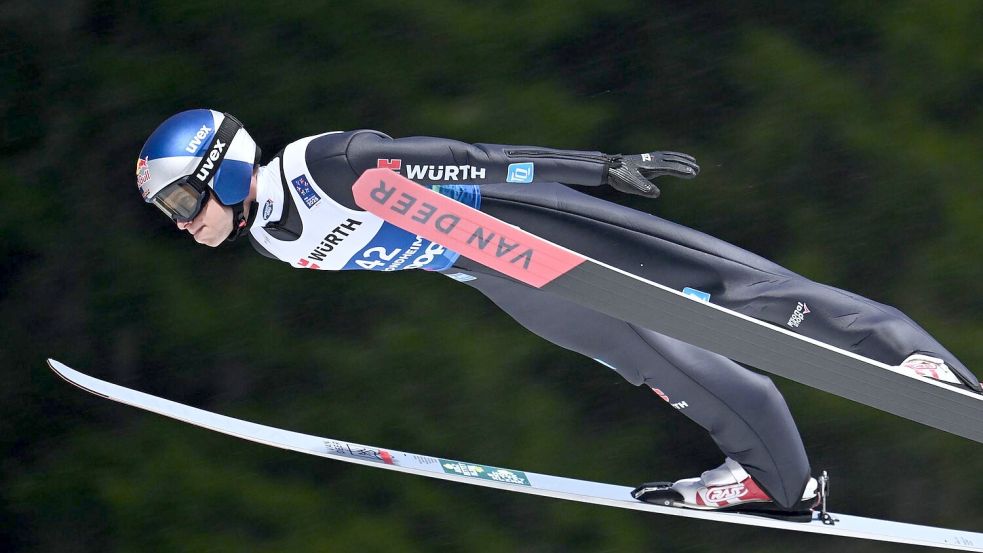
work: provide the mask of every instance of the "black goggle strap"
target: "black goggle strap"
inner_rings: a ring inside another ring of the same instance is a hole
[[[224,112],[224,118],[218,129],[209,144],[204,155],[193,172],[188,178],[188,183],[201,193],[207,189],[207,183],[212,177],[226,156],[232,141],[242,125],[236,118]]]

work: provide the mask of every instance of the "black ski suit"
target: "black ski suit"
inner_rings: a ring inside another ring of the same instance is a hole
[[[480,210],[585,255],[675,289],[691,288],[708,295],[714,303],[890,365],[897,365],[910,354],[920,352],[944,359],[968,384],[980,382],[953,355],[900,311],[862,297],[811,281],[747,251],[707,235],[657,217],[580,193],[560,183],[589,186],[603,185],[613,158],[597,152],[562,151],[535,147],[463,143],[439,138],[415,137],[394,140],[381,133],[365,130],[321,135],[306,145],[305,159],[312,178],[331,199],[346,208],[359,210],[352,199],[351,186],[364,169],[380,166],[392,168],[424,185],[480,184]],[[527,329],[551,342],[604,363],[635,385],[644,384],[706,430],[724,453],[741,465],[778,504],[787,507],[799,500],[811,472],[804,447],[786,403],[770,379],[721,356],[581,306],[523,284],[460,256],[444,273],[480,291]],[[295,214],[305,206],[287,201],[280,221],[263,223],[265,232],[278,236],[303,233]],[[252,237],[254,246],[263,254],[277,259],[276,252]],[[290,175],[280,176],[285,192]]]

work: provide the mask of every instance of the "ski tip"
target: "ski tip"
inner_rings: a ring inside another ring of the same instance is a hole
[[[67,382],[79,388],[95,395],[109,399],[113,399],[106,395],[92,388],[95,383],[105,383],[94,378],[79,372],[52,358],[48,358],[46,361],[50,369],[57,375]]]
[[[69,382],[75,384],[73,379],[68,377],[72,370],[68,366],[52,358],[47,358],[46,362],[48,366],[56,375]]]
[[[74,385],[79,386],[73,379],[69,378],[67,371],[72,370],[64,364],[52,358],[47,358],[46,362],[49,368],[58,376],[64,380]]]

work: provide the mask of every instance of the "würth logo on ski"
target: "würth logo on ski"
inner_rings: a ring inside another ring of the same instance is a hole
[[[532,235],[460,203],[385,169],[371,169],[366,171],[353,186],[354,199],[359,206],[393,224],[533,286],[541,287],[584,261],[583,257]]]

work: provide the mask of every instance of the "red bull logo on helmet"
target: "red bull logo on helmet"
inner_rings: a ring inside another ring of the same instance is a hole
[[[146,194],[143,190],[142,186],[151,178],[148,162],[149,162],[149,156],[145,158],[138,158],[136,169],[137,185],[141,192],[146,196]]]

